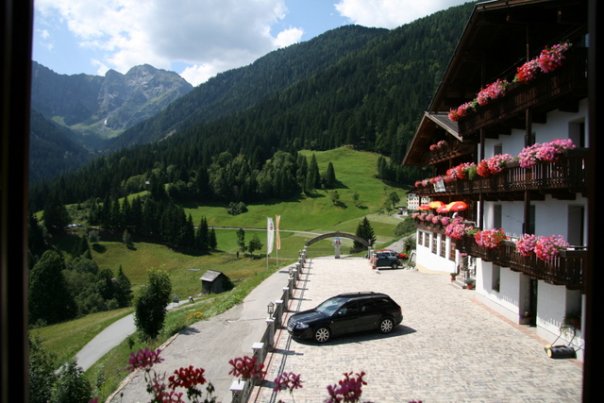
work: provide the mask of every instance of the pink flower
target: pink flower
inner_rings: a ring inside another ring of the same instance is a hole
[[[273,390],[278,392],[279,391],[288,389],[291,394],[295,389],[302,388],[302,382],[300,378],[300,374],[297,374],[293,372],[283,372],[276,377],[274,381],[275,386],[274,386]]]
[[[537,60],[540,68],[543,73],[548,73],[553,71],[560,67],[565,57],[564,53],[570,48],[570,43],[567,42],[554,45],[550,48],[546,48],[542,50]]]
[[[503,240],[508,239],[503,229],[501,228],[499,229],[491,229],[479,231],[473,236],[477,244],[488,249],[492,249],[497,247]]]
[[[523,234],[522,238],[519,239],[516,243],[516,249],[519,254],[526,257],[530,256],[534,251],[535,245],[537,239],[535,235],[529,234]]]
[[[149,370],[154,364],[162,362],[163,360],[160,356],[161,349],[153,351],[147,348],[144,348],[135,353],[130,353],[129,364],[128,370],[133,371],[140,368],[141,369]]]
[[[465,227],[461,218],[454,218],[445,228],[445,235],[451,238],[451,239],[458,240],[462,239],[465,234]]]
[[[498,154],[486,160],[485,160],[489,170],[490,174],[496,174],[501,172],[506,165],[506,163],[510,162],[514,159],[510,154]]]
[[[498,79],[494,83],[489,84],[478,93],[476,99],[479,105],[485,105],[492,100],[499,98],[505,95],[505,91],[509,83],[505,80]]]
[[[534,166],[538,161],[549,162],[553,162],[562,154],[571,149],[576,148],[571,139],[556,139],[549,142],[543,143],[536,143],[523,149],[518,155],[520,168],[528,168]]]
[[[537,58],[535,58],[523,64],[522,66],[518,67],[517,72],[515,76],[513,81],[523,83],[529,82],[529,81],[533,80],[539,71],[539,66]]]
[[[364,380],[365,372],[355,373],[353,378],[352,372],[344,373],[344,378],[339,381],[337,385],[330,385],[326,388],[330,397],[324,401],[327,403],[356,402],[360,400],[362,393],[362,386],[368,384]]]
[[[440,223],[442,226],[446,226],[450,224],[450,217],[445,216],[440,218]]]
[[[559,254],[559,251],[567,248],[570,246],[566,240],[560,235],[553,235],[549,236],[539,236],[536,241],[534,251],[538,259],[545,261],[547,261],[555,257]]]
[[[242,379],[260,379],[265,375],[263,370],[264,364],[258,363],[256,357],[243,356],[245,357],[239,357],[229,360],[229,363],[232,367],[229,374]]]

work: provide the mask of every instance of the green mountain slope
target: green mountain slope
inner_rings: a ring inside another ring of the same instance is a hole
[[[366,28],[358,26],[346,26],[332,30],[309,41],[290,46],[270,53],[247,66],[222,73],[196,88],[189,94],[176,101],[156,116],[133,127],[114,140],[112,145],[113,149],[160,140],[172,134],[177,130],[217,119],[251,107],[268,96],[285,89],[298,81],[307,79],[362,48],[372,39],[386,35],[387,31],[383,29]]]

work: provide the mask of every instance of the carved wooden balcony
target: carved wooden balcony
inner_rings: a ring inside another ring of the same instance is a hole
[[[515,244],[510,241],[503,241],[497,248],[489,249],[477,245],[472,237],[467,236],[456,242],[456,248],[467,254],[498,265],[502,267],[507,267],[514,271],[523,273],[533,278],[539,279],[555,285],[563,285],[570,289],[583,289],[583,273],[587,257],[587,250],[562,250],[558,256],[547,261],[540,260],[533,254],[527,257],[523,256],[516,252]]]
[[[550,73],[540,75],[530,82],[526,83],[512,83],[503,97],[492,101],[486,105],[480,106],[478,110],[460,118],[458,122],[459,132],[465,139],[478,135],[479,129],[488,128],[500,125],[509,126],[510,120],[520,118],[521,125],[524,120],[524,111],[528,109],[545,112],[556,108],[563,104],[576,101],[587,96],[586,53],[585,48],[572,48],[567,52],[565,62],[560,68]]]
[[[416,220],[416,224],[418,229],[425,231],[436,233],[444,234],[444,227],[440,224],[434,224],[430,222],[424,221]]]
[[[444,196],[466,196],[477,195],[481,193],[491,195],[490,199],[499,199],[522,200],[523,191],[537,191],[541,193],[563,193],[567,196],[576,193],[585,192],[585,179],[586,149],[577,149],[569,151],[554,162],[540,162],[529,168],[522,168],[518,166],[509,167],[499,174],[484,178],[479,176],[472,180],[460,180],[446,184],[437,191],[434,186],[418,187],[413,192],[420,196],[429,196],[433,198],[438,198]]]

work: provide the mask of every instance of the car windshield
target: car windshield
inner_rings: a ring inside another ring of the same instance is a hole
[[[344,304],[348,299],[341,297],[335,297],[329,299],[325,301],[314,309],[319,312],[327,315],[331,315],[336,312],[336,310]]]

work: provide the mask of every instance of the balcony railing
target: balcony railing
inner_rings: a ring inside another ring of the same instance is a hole
[[[586,50],[581,48],[572,48],[568,51],[564,64],[556,71],[541,75],[529,83],[514,83],[507,91],[506,95],[480,107],[477,111],[459,119],[458,124],[460,134],[465,137],[474,135],[481,129],[504,123],[510,119],[516,117],[527,109],[541,109],[546,110],[555,108],[560,101],[568,98],[576,100],[587,95],[586,58]]]
[[[509,167],[499,174],[489,177],[477,177],[473,180],[463,180],[447,183],[437,191],[433,186],[419,187],[413,191],[420,196],[429,196],[433,197],[446,196],[469,195],[483,193],[497,193],[529,191],[533,190],[543,192],[561,190],[571,193],[583,192],[585,188],[585,165],[586,149],[577,149],[569,151],[554,162],[540,162],[529,168],[522,168],[518,166]]]
[[[507,267],[514,271],[521,272],[531,277],[542,280],[555,285],[563,285],[570,289],[583,289],[583,272],[587,254],[586,250],[562,250],[559,255],[547,261],[543,261],[537,258],[534,254],[527,257],[523,256],[516,252],[515,244],[510,241],[504,241],[497,248],[489,249],[477,245],[472,237],[466,236],[461,240],[456,242],[456,247],[467,254],[498,265],[503,267]]]

